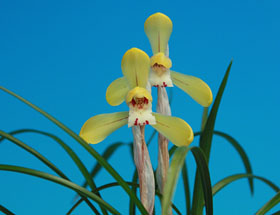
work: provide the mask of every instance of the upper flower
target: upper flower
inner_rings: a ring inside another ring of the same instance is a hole
[[[200,79],[193,76],[191,76],[172,71],[169,70],[172,66],[172,63],[167,53],[168,51],[168,43],[170,36],[172,32],[173,26],[172,22],[169,17],[161,13],[155,13],[148,18],[145,22],[144,27],[145,32],[150,42],[152,48],[153,54],[150,60],[151,73],[150,74],[149,80],[152,86],[161,87],[172,87],[174,83],[177,86],[187,93],[196,101],[204,107],[208,107],[212,102],[213,98],[211,90],[207,84]]]
[[[109,104],[114,105],[119,105],[125,100],[129,108],[129,112],[123,112],[97,115],[89,119],[82,127],[80,134],[88,143],[97,143],[102,141],[112,132],[128,123],[128,127],[133,126],[145,125],[149,124],[171,141],[175,145],[180,146],[187,145],[191,143],[193,139],[193,132],[190,126],[183,120],[179,118],[168,116],[166,116],[152,112],[152,97],[150,92],[145,88],[148,82],[148,78],[150,66],[150,60],[148,55],[144,52],[136,48],[129,49],[123,57],[121,66],[124,77],[117,79],[111,83],[106,92],[106,98]]]

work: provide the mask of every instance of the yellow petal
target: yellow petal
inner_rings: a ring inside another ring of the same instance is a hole
[[[173,83],[188,94],[197,102],[201,105],[205,107],[208,107],[212,103],[213,97],[211,90],[207,84],[203,81],[200,79],[193,76],[191,76],[171,71],[171,78]]]
[[[126,99],[127,104],[128,103],[131,102],[131,101],[134,97],[141,98],[145,97],[150,101],[152,102],[152,98],[151,94],[147,89],[139,87],[136,87],[134,88],[128,92]]]
[[[170,69],[172,67],[172,63],[170,59],[169,57],[168,59],[167,55],[166,57],[164,53],[160,52],[161,53],[158,53],[151,57],[150,64],[150,66],[152,66],[157,63],[158,64],[163,65],[165,68]]]
[[[139,49],[135,48],[132,48],[125,53],[123,57],[121,65],[123,74],[127,79],[131,89],[137,86],[141,87],[146,88],[146,87],[148,80],[149,71],[150,65],[150,59],[148,55],[143,51]]]
[[[179,146],[188,146],[193,140],[193,131],[191,127],[183,120],[179,118],[170,116],[160,115],[162,114],[153,113],[156,119],[156,124],[154,125],[150,125],[153,127],[159,132],[172,142],[174,145]]]
[[[124,101],[129,89],[128,83],[125,77],[121,77],[123,78],[119,78],[112,82],[107,89],[106,94],[106,99],[107,101],[110,105],[115,106],[119,105]]]
[[[117,129],[123,126],[128,123],[128,112],[116,112],[118,113],[102,114],[89,118],[82,127],[80,133],[80,135],[86,142],[94,144],[98,143],[102,141],[109,135]]]
[[[144,28],[146,34],[149,39],[152,48],[153,54],[155,54],[159,52],[161,52],[165,53],[172,30],[173,26],[172,22],[169,17],[161,13],[156,13],[152,15],[145,21]]]

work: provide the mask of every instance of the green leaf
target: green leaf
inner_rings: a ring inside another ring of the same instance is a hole
[[[121,142],[117,142],[112,144],[108,147],[106,149],[103,153],[102,156],[104,159],[108,161],[110,157],[114,154],[117,149],[122,146],[126,146],[129,145]],[[92,169],[90,173],[91,178],[92,177],[94,177],[98,174],[102,167],[99,163],[96,163],[94,167]],[[86,187],[88,184],[86,181],[83,185],[83,187]]]
[[[11,212],[11,211],[4,207],[5,206],[0,205],[0,211],[7,215],[15,215],[15,214]]]
[[[248,157],[245,151],[242,147],[234,138],[227,134],[223,132],[218,131],[214,131],[214,134],[222,137],[226,139],[236,150],[240,156],[245,167],[247,175],[248,174],[252,174],[252,168]],[[253,194],[254,189],[253,184],[253,177],[248,177],[250,189],[251,190],[251,194]]]
[[[227,69],[226,73],[220,86],[215,100],[212,107],[209,115],[204,129],[201,135],[200,140],[200,146],[204,152],[207,160],[208,163],[209,161],[209,159],[211,146],[213,134],[216,118],[219,107],[222,97],[225,87],[226,86],[230,70],[232,65],[232,61],[231,61]]]
[[[182,174],[184,189],[186,204],[185,202],[186,208],[186,214],[190,214],[191,212],[191,204],[190,189],[188,176],[187,167],[186,161],[185,161],[182,168]]]
[[[74,209],[80,205],[84,200],[85,202],[85,199],[84,198],[80,198],[71,208],[66,214],[66,215],[70,215],[74,210]],[[93,205],[92,206],[91,208],[93,212],[97,215],[101,215]],[[106,212],[107,214],[107,211]]]
[[[221,137],[226,139],[235,149],[238,153],[241,158],[245,168],[247,174],[252,174],[252,168],[248,157],[245,151],[239,143],[231,136],[223,132],[219,131],[213,131],[214,134]],[[253,177],[248,177],[251,193],[253,193]],[[173,146],[169,151],[170,156],[173,154],[177,147],[175,146]],[[201,135],[201,132],[198,132],[194,133],[194,137],[195,136]]]
[[[129,214],[131,215],[135,215],[136,213],[135,203],[130,199],[129,202]],[[135,169],[132,180],[132,183],[137,183],[138,176],[137,171],[136,169]],[[136,195],[137,189],[137,188],[138,187],[134,186],[133,185],[132,190]]]
[[[170,204],[173,198],[174,193],[176,188],[178,177],[184,162],[187,154],[190,149],[189,147],[178,147],[175,152],[171,162],[171,164],[168,170],[168,174],[167,179],[164,190],[163,194],[162,207],[162,215],[170,214],[169,213]]]
[[[280,189],[279,187],[269,180],[263,177],[258,176],[250,174],[236,174],[227,177],[221,180],[213,186],[212,190],[213,196],[216,194],[226,186],[237,180],[247,178],[254,178],[259,180],[263,182],[269,186],[276,192],[278,192],[278,197],[277,199],[277,195],[270,200],[264,207],[257,212],[257,214],[264,214],[268,211],[275,205],[280,201],[280,197],[279,193]]]
[[[38,177],[51,181],[56,182],[54,183],[60,184],[73,190],[79,193],[83,196],[87,197],[91,199],[104,207],[114,214],[120,214],[118,211],[109,204],[103,200],[95,194],[82,187],[67,180],[50,174],[32,169],[22,167],[18,166],[6,165],[0,165],[0,170],[15,172],[21,173]]]
[[[33,155],[45,164],[51,169],[64,179],[69,180],[67,176],[60,170],[51,162],[37,151],[34,149],[30,147],[16,138],[9,134],[5,132],[0,130],[0,136],[1,136],[5,138],[15,144],[22,148]]]
[[[213,215],[213,204],[212,189],[210,175],[207,162],[203,151],[198,147],[192,147],[192,149],[191,150],[195,158],[197,166],[198,171],[200,175],[200,179],[202,182],[202,188],[204,199],[206,210],[206,214],[209,215]]]
[[[102,156],[104,159],[108,161],[109,159],[120,146],[122,146],[127,145],[127,144],[119,142],[111,144],[108,148],[107,146],[106,150],[103,152]],[[89,176],[91,179],[95,177],[101,169],[102,166],[97,162],[93,168],[92,169]],[[83,183],[82,187],[86,187],[88,184],[88,180],[87,180]],[[78,196],[75,196],[74,199],[78,198]],[[90,188],[93,190],[95,190],[95,188]]]
[[[263,215],[270,210],[276,205],[280,202],[280,190],[275,196],[266,203],[263,207],[258,210],[256,214],[259,215]]]
[[[242,147],[234,138],[227,134],[223,132],[217,131],[213,131],[214,134],[226,139],[236,150],[240,156],[245,167],[247,174],[252,174],[252,170],[251,165],[249,161],[249,159],[246,153]],[[248,178],[251,191],[251,194],[253,191],[253,180],[251,180],[255,177],[245,177]],[[171,146],[173,147],[169,150],[170,158],[172,155],[177,148],[176,146]],[[194,133],[194,136],[197,136],[201,135],[201,132],[198,132]],[[188,195],[186,192],[185,195]]]
[[[109,183],[101,186],[97,188],[96,187],[96,191],[95,189],[94,192],[99,191],[110,188],[117,186],[121,186],[117,183],[113,182],[114,183]],[[81,199],[66,213],[69,214],[74,210],[72,209],[75,209],[78,205],[82,203],[83,200]],[[126,183],[132,186],[132,187],[137,189],[139,186],[139,184],[132,182],[128,182]],[[174,210],[177,214],[181,215],[181,213],[177,207],[173,204],[171,205]],[[160,190],[156,190],[155,193],[159,198],[162,198],[162,196],[159,191]],[[132,215],[131,213],[128,214]]]
[[[232,65],[232,61],[231,61],[228,67],[224,77],[220,86],[216,97],[212,107],[204,129],[200,138],[200,142],[199,145],[205,154],[207,163],[209,162],[209,158],[210,154],[212,140],[215,123],[217,114],[222,97],[229,75],[230,70]],[[203,209],[203,195],[200,177],[199,178],[198,170],[196,173],[195,180],[195,184],[194,186],[193,197],[192,214],[201,215],[202,215]]]
[[[213,195],[215,195],[217,193],[226,186],[237,180],[247,178],[254,178],[262,181],[272,188],[274,191],[278,192],[280,190],[279,187],[269,180],[263,177],[258,176],[250,174],[235,174],[230,176],[229,176],[223,179],[218,182],[213,186],[212,191]]]
[[[69,210],[66,214],[66,215],[70,215],[83,201],[83,200],[81,197]]]
[[[28,105],[41,114],[51,121],[63,130],[79,143],[82,146],[104,167],[115,179],[121,186],[124,190],[135,203],[142,214],[147,214],[146,210],[139,199],[137,198],[136,194],[132,192],[132,191],[124,180],[108,162],[84,140],[74,132],[59,121],[44,111],[18,95],[5,88],[0,86],[0,89],[9,94],[15,97],[21,101]]]
[[[169,210],[170,203],[173,197],[175,191],[178,178],[183,165],[187,154],[190,149],[195,157],[196,164],[199,171],[199,174],[202,180],[203,191],[204,195],[204,199],[206,203],[206,212],[208,215],[212,215],[213,212],[212,190],[210,176],[207,163],[204,155],[201,149],[197,147],[178,147],[176,150],[172,159],[170,167],[168,171],[168,176],[164,191],[163,199],[162,204],[162,214],[168,214]]]
[[[34,129],[22,129],[18,130],[10,132],[11,136],[12,135],[23,133],[34,133],[46,136],[52,139],[60,145],[72,159],[81,172],[92,190],[93,190],[97,187],[96,186],[94,182],[87,169],[83,163],[74,151],[58,137],[50,133],[49,133]],[[108,214],[106,210],[101,207],[103,214]],[[92,204],[88,205],[93,209]],[[98,193],[96,194],[100,197],[102,196]],[[0,143],[1,141],[3,139],[0,139]]]

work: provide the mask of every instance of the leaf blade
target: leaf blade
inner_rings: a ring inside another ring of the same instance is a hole
[[[51,121],[63,130],[80,144],[102,165],[115,179],[121,186],[124,190],[130,197],[135,203],[142,214],[147,214],[147,212],[145,208],[137,197],[132,191],[129,187],[124,180],[107,161],[96,151],[91,147],[80,137],[74,132],[66,126],[52,116],[47,113],[38,107],[34,105],[25,99],[16,94],[9,90],[1,86],[0,85],[0,89],[16,98],[29,106],[44,116],[49,120]]]
[[[175,152],[172,159],[171,164],[168,170],[168,174],[167,179],[163,193],[162,208],[162,215],[169,214],[169,210],[171,201],[172,201],[176,186],[179,175],[180,172],[184,162],[185,158],[187,154],[190,149],[189,147],[184,146],[182,147],[178,147]]]
[[[280,202],[280,191],[275,195],[261,208],[255,213],[258,215],[263,215],[270,210],[276,205]]]
[[[69,188],[79,193],[83,196],[87,197],[100,204],[101,204],[111,212],[115,214],[120,214],[118,211],[109,204],[95,194],[82,187],[67,180],[50,174],[32,169],[27,168],[18,166],[6,165],[4,165],[0,164],[0,170],[5,171],[17,172],[20,173],[34,176],[48,180],[64,186]]]
[[[0,211],[7,215],[16,215],[13,213],[5,207],[1,205],[0,206]]]
[[[21,129],[10,132],[11,136],[12,135],[23,133],[35,133],[46,136],[52,139],[60,145],[66,152],[71,158],[76,165],[77,166],[89,185],[92,190],[95,190],[96,186],[94,182],[87,169],[76,153],[66,144],[59,138],[56,136],[50,133],[34,129]],[[108,214],[106,210],[101,207],[102,212],[106,215]],[[93,210],[92,204],[89,204],[89,208],[90,206]],[[97,193],[98,196],[101,197],[100,193]],[[1,143],[2,139],[0,139],[0,141]]]
[[[235,174],[230,176],[229,176],[223,179],[218,182],[213,186],[212,191],[213,195],[215,195],[221,190],[228,185],[235,181],[245,178],[254,178],[262,181],[272,188],[274,191],[278,192],[280,189],[279,187],[269,180],[263,177],[257,176],[250,174]]]
[[[204,152],[205,153],[207,164],[209,161],[209,159],[214,128],[217,114],[222,97],[224,91],[226,86],[230,71],[232,65],[232,61],[231,61],[228,66],[225,74],[212,107],[208,118],[205,125],[202,135],[201,134],[199,145]],[[198,172],[196,172],[195,180],[195,184],[193,194],[192,214],[200,215],[202,214],[203,206],[202,190],[200,178],[198,174]]]

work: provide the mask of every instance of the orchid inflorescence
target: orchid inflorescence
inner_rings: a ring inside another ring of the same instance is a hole
[[[169,70],[172,66],[172,62],[169,56],[169,50],[168,43],[173,27],[172,21],[165,15],[161,13],[155,13],[146,20],[144,27],[145,32],[151,44],[153,55],[151,58],[143,51],[137,48],[132,48],[125,53],[122,59],[121,65],[123,76],[112,82],[107,89],[106,94],[106,99],[109,104],[113,106],[119,105],[125,101],[130,111],[97,115],[87,120],[80,131],[80,136],[89,143],[95,144],[103,141],[106,137],[119,128],[127,124],[130,127],[141,128],[142,136],[144,136],[143,128],[147,125],[151,126],[155,129],[168,140],[177,146],[188,146],[193,140],[194,135],[191,127],[183,120],[166,113],[156,113],[152,111],[152,103],[153,99],[151,93],[152,87],[156,87],[164,90],[166,96],[165,88],[170,87],[177,86],[188,94],[202,106],[207,107],[212,103],[212,93],[207,84],[198,78]],[[135,129],[133,130],[134,140],[134,151],[135,161],[138,171],[140,186],[140,191],[141,201],[145,203],[144,190],[141,194],[141,187],[146,186],[145,177],[141,180],[139,175],[148,174],[153,174],[153,171],[149,170],[149,165],[143,168],[145,162],[150,163],[149,156],[147,151],[141,151],[141,147],[136,146],[135,144],[145,144],[144,140],[139,141],[138,136]],[[149,205],[144,205],[148,209],[149,215],[153,211],[153,200]],[[137,159],[145,153],[145,161]],[[149,182],[152,187],[154,182]],[[160,173],[165,175],[164,171]]]
[[[120,104],[125,100],[129,108],[129,112],[120,112],[108,114],[103,114],[92,117],[84,124],[79,135],[82,137],[89,143],[98,143],[105,139],[112,132],[128,123],[128,127],[134,126],[147,125],[149,124],[169,139],[174,144],[178,146],[189,145],[193,139],[193,132],[190,126],[186,122],[179,118],[168,116],[166,116],[152,112],[152,97],[150,92],[145,88],[148,84],[148,76],[150,69],[150,59],[146,53],[136,48],[132,48],[125,53],[122,60],[122,70],[124,77],[118,79],[111,83],[107,90],[106,97],[109,104],[114,105]]]

